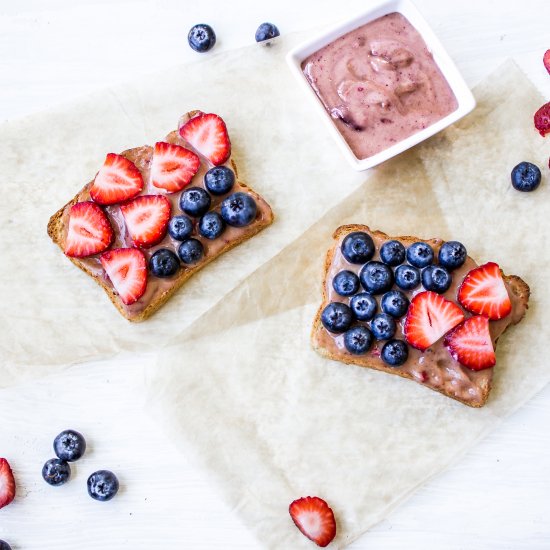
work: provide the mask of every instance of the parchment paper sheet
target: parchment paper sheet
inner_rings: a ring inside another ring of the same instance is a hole
[[[331,503],[339,524],[335,547],[343,547],[377,523],[418,486],[457,459],[504,416],[521,405],[550,380],[550,368],[545,351],[549,333],[543,317],[550,308],[547,271],[550,264],[550,250],[546,237],[550,214],[550,181],[544,168],[545,183],[533,194],[521,194],[511,189],[509,171],[520,160],[530,160],[542,167],[548,162],[548,146],[532,128],[532,114],[542,100],[516,66],[510,61],[477,88],[478,108],[470,117],[422,146],[385,164],[373,177],[175,339],[160,354],[150,380],[152,412],[166,430],[212,474],[228,502],[267,548],[311,548],[311,544],[293,526],[286,508],[298,496],[317,495]],[[531,285],[532,299],[526,319],[503,336],[498,347],[494,389],[486,407],[474,410],[405,379],[323,359],[310,349],[309,331],[320,300],[321,270],[332,231],[342,223],[365,223],[394,235],[411,235],[460,239],[478,261],[498,261],[506,273],[520,275]]]
[[[285,64],[284,56],[290,47],[306,36],[289,35],[271,48],[253,47],[207,57],[194,64],[178,67],[126,85],[95,94],[71,106],[0,126],[0,187],[3,191],[0,206],[2,249],[0,297],[0,387],[52,371],[53,367],[114,354],[120,350],[143,351],[160,346],[195,320],[247,276],[282,249],[368,177],[352,171],[338,151]],[[105,153],[154,142],[176,127],[179,115],[193,108],[220,113],[227,122],[240,177],[268,200],[277,216],[274,225],[224,256],[192,278],[154,317],[140,325],[130,324],[119,315],[102,290],[92,280],[70,263],[46,235],[47,220],[93,177],[105,159]]]

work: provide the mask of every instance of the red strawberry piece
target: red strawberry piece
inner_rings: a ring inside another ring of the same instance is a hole
[[[140,250],[133,248],[121,248],[108,251],[101,255],[100,259],[101,263],[119,296],[127,306],[135,302],[144,294],[147,284],[147,269],[145,256]]]
[[[467,274],[458,290],[458,301],[467,310],[475,314],[484,315],[493,320],[497,320],[505,317],[510,314],[512,308],[510,299],[499,266],[493,262],[489,262],[472,270]]]
[[[405,338],[410,345],[420,350],[424,351],[446,334],[451,329],[464,320],[464,314],[460,307],[456,304],[431,291],[424,291],[415,295],[410,304],[405,321],[404,328]]]
[[[16,492],[16,487],[15,482],[11,468],[8,462],[5,458],[0,458],[0,509],[10,504],[14,500]]]
[[[111,244],[113,237],[113,231],[108,219],[102,209],[97,205],[90,201],[86,201],[77,203],[71,207],[69,214],[68,232],[66,237],[64,251],[67,256],[76,257],[84,257],[100,253],[107,249]]]
[[[206,114],[201,112],[183,125],[179,130],[180,135],[188,142],[192,145],[194,149],[207,158],[215,165],[223,164],[229,158],[231,151],[231,146],[226,126],[223,120],[217,114]]]
[[[487,317],[483,316],[475,316],[467,319],[446,335],[444,344],[449,350],[453,358],[465,366],[473,370],[482,370],[494,366],[496,362],[496,358],[489,330],[489,321]]]
[[[99,204],[105,205],[109,205],[121,202],[132,198],[136,196],[140,193],[144,186],[143,178],[140,172],[134,164],[123,156],[109,152],[103,165],[97,174],[90,189],[90,194],[93,200]]]
[[[549,74],[550,74],[550,49],[548,49],[544,54],[543,58],[543,62],[545,67]]]
[[[170,217],[171,209],[170,203],[167,198],[161,195],[142,195],[124,204],[120,207],[123,216],[125,220],[128,232],[135,245],[141,247],[149,247],[161,241],[165,235]]]
[[[200,159],[196,154],[178,145],[158,141],[155,145],[154,154],[151,167],[151,174],[152,182],[155,187],[163,189],[171,193],[179,191],[189,184],[197,172],[200,166]]]
[[[536,128],[543,137],[550,132],[550,101],[538,109],[534,116],[534,123]]]
[[[333,512],[324,500],[317,497],[308,496],[296,500],[291,503],[289,507],[289,513],[295,524],[304,535],[321,547],[325,547],[332,541],[336,534],[336,525]]]

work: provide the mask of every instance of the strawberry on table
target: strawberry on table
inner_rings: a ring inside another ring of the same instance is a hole
[[[321,547],[327,546],[334,538],[336,534],[336,525],[334,515],[332,510],[325,501],[317,497],[308,496],[296,500],[291,503],[289,507],[289,512],[292,519],[300,531],[308,538]]]
[[[5,458],[0,458],[0,509],[10,504],[14,500],[16,492],[16,487],[14,477],[10,466],[8,462]]]
[[[543,58],[543,62],[545,67],[549,74],[550,74],[550,49],[548,49],[544,54]]]
[[[192,181],[200,166],[200,159],[196,154],[181,146],[164,142],[157,142],[155,145],[153,158],[151,166],[151,176],[153,185],[158,188],[163,189],[171,193],[176,192],[181,190]]]
[[[64,251],[67,256],[74,257],[84,257],[100,253],[107,249],[110,245],[113,239],[113,231],[108,219],[102,209],[97,205],[90,201],[85,201],[74,204],[71,208],[69,214],[68,232],[66,237]]]
[[[103,165],[97,174],[90,189],[90,194],[93,200],[99,204],[104,205],[112,205],[132,198],[138,195],[142,190],[144,186],[143,179],[140,172],[132,162],[121,155],[109,153]]]
[[[161,195],[142,195],[124,204],[120,207],[123,216],[130,236],[137,247],[149,247],[161,241],[165,236],[170,217],[171,209],[171,205],[167,198]]]
[[[105,252],[100,258],[101,263],[113,285],[125,305],[129,305],[137,301],[145,292],[147,284],[147,269],[145,256],[140,250],[133,248],[120,248]]]

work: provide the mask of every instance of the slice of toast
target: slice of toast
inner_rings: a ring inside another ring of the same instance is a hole
[[[221,201],[228,195],[235,192],[245,192],[255,200],[257,207],[257,216],[250,224],[243,227],[227,226],[221,236],[214,240],[204,239],[197,231],[197,226],[195,222],[192,236],[204,245],[204,255],[197,263],[190,265],[183,265],[175,275],[166,279],[156,278],[149,270],[147,276],[147,287],[142,297],[133,304],[127,305],[122,301],[102,266],[98,255],[83,258],[67,257],[78,267],[93,278],[104,290],[119,312],[129,321],[138,322],[145,320],[158,310],[193,275],[222,254],[250,238],[272,223],[274,218],[271,208],[263,198],[247,185],[238,179],[237,167],[231,158],[223,164],[233,169],[235,176],[234,186],[226,196],[211,196],[212,202],[210,210],[219,212]],[[145,185],[140,195],[162,194],[171,201],[172,215],[181,214],[179,207],[179,198],[182,191],[166,194],[152,185],[150,178],[150,165],[153,154],[153,147],[143,146],[124,151],[120,154],[135,164],[143,178]],[[72,206],[78,202],[91,200],[90,193],[91,181],[82,188],[66,205],[61,208],[50,218],[47,228],[48,236],[64,251],[68,228],[69,212]],[[118,205],[103,208],[115,233],[111,248],[115,248],[129,246],[124,223]],[[183,146],[199,155],[201,162],[199,170],[189,185],[205,188],[204,175],[213,165],[180,136],[178,131],[173,131],[165,138],[166,142]],[[161,242],[152,247],[142,250],[147,260],[160,248],[168,248],[175,252],[179,243],[166,234]],[[180,121],[180,127],[201,112],[191,111],[184,115]]]
[[[375,252],[372,260],[380,260],[379,251],[382,244],[389,240],[398,240],[406,247],[417,241],[427,242],[433,249],[436,259],[439,250],[444,241],[437,239],[425,240],[410,236],[398,237],[391,237],[379,231],[370,230],[366,225],[353,225],[340,226],[333,234],[335,242],[328,252],[325,263],[322,291],[322,303],[314,319],[311,336],[312,346],[319,354],[330,359],[386,372],[408,378],[472,407],[482,407],[486,402],[490,393],[494,367],[476,371],[466,367],[453,358],[445,346],[442,338],[424,351],[408,346],[409,353],[407,361],[400,367],[394,367],[387,364],[380,358],[383,341],[375,342],[367,353],[356,355],[349,352],[344,345],[343,334],[333,334],[324,327],[321,318],[322,310],[331,302],[341,302],[349,305],[350,298],[338,295],[333,288],[332,283],[333,277],[342,270],[350,270],[358,273],[362,266],[349,263],[342,254],[340,248],[343,240],[348,234],[358,231],[365,232],[371,236],[375,245]],[[519,323],[527,311],[530,292],[528,285],[519,277],[502,275],[512,306],[511,313],[502,319],[489,322],[489,329],[493,345],[495,349],[499,337],[510,325]],[[457,301],[457,290],[467,273],[477,265],[469,256],[463,266],[452,272],[453,280],[449,289],[442,296],[460,306]],[[395,338],[405,340],[402,318],[397,324]],[[409,298],[424,289],[420,286],[413,291],[405,292]],[[381,305],[378,299],[378,312]],[[471,315],[464,311],[466,317]],[[355,321],[356,324],[367,324]]]

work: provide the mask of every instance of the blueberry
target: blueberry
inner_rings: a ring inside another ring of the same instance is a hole
[[[350,301],[350,306],[357,319],[361,321],[367,321],[373,318],[377,308],[377,303],[375,298],[370,294],[363,292],[352,297]]]
[[[338,273],[334,278],[332,284],[333,288],[339,295],[344,296],[350,296],[354,294],[358,291],[360,285],[358,276],[354,272],[347,270],[343,270]]]
[[[228,193],[233,187],[235,180],[235,176],[232,170],[225,166],[216,166],[207,171],[204,177],[204,183],[207,189],[211,194],[219,196]]]
[[[221,206],[221,215],[223,219],[229,226],[240,227],[246,226],[253,222],[256,217],[257,210],[257,206],[255,201],[249,194],[241,192],[236,192],[231,195],[222,201]]]
[[[378,313],[371,322],[370,326],[373,336],[378,340],[387,340],[393,337],[395,333],[396,329],[396,324],[394,319],[389,315],[385,313]]]
[[[198,229],[199,233],[204,237],[211,240],[218,238],[222,234],[226,227],[225,223],[219,213],[215,212],[208,212],[201,218],[199,222]]]
[[[344,345],[349,352],[356,355],[360,355],[366,353],[371,347],[373,340],[373,336],[370,330],[364,326],[355,326],[344,333]]]
[[[512,169],[511,176],[512,186],[518,191],[529,192],[535,190],[539,185],[541,181],[541,170],[535,165],[528,162],[521,162]]]
[[[208,51],[216,44],[216,36],[212,27],[206,24],[196,24],[190,30],[188,36],[188,42],[191,48],[195,51],[201,53]]]
[[[406,256],[409,263],[414,266],[418,268],[422,268],[430,265],[433,261],[434,256],[433,249],[427,243],[421,242],[415,242],[407,249]]]
[[[181,261],[185,264],[193,264],[199,261],[203,257],[204,249],[202,243],[196,239],[192,238],[184,242],[179,245],[178,250],[178,255]]]
[[[179,203],[181,210],[190,216],[195,217],[199,217],[206,213],[209,209],[211,204],[211,198],[207,191],[203,188],[194,186],[186,189],[181,194]]]
[[[275,25],[271,23],[265,22],[260,25],[256,31],[255,38],[256,42],[260,42],[269,41],[274,38],[280,35],[280,33],[278,29]],[[271,42],[266,42],[268,46]]]
[[[180,266],[180,263],[177,256],[171,250],[162,248],[156,251],[151,257],[149,261],[149,269],[154,276],[163,278],[172,276],[177,272]]]
[[[386,264],[392,266],[396,266],[402,264],[405,260],[406,252],[405,248],[401,242],[394,240],[388,241],[383,244],[380,250],[380,256],[382,261]]]
[[[367,233],[361,232],[353,232],[346,236],[343,241],[341,247],[342,253],[347,261],[354,264],[362,264],[369,261],[373,257],[375,250],[374,243],[371,237]]]
[[[361,283],[367,292],[371,294],[381,294],[392,288],[394,282],[392,269],[385,264],[377,261],[371,261],[362,268],[359,275]]]
[[[0,540],[0,550],[12,550],[10,545],[6,542],[2,540]]]
[[[381,352],[381,359],[387,364],[391,366],[401,366],[407,361],[408,355],[408,346],[403,340],[393,339],[385,343]]]
[[[47,461],[44,465],[42,471],[42,477],[47,483],[53,486],[59,486],[65,483],[70,479],[71,473],[70,465],[65,461],[58,458],[54,458]]]
[[[400,265],[395,271],[395,282],[397,286],[404,290],[411,290],[417,287],[420,283],[421,278],[419,270],[414,267],[407,265]]]
[[[93,499],[100,501],[109,501],[116,495],[119,489],[119,483],[115,474],[107,470],[99,470],[90,475],[87,481],[88,493]]]
[[[338,302],[332,302],[326,306],[322,312],[321,317],[322,323],[327,330],[334,333],[341,333],[347,331],[350,327],[353,321],[353,314],[351,309],[345,304]]]
[[[381,301],[381,308],[386,313],[397,319],[402,317],[407,312],[409,305],[409,300],[400,290],[391,290],[383,295]]]
[[[430,265],[422,270],[422,283],[425,289],[442,294],[448,290],[452,281],[452,277],[448,271],[444,267],[437,265]]]
[[[178,241],[182,241],[186,240],[191,236],[193,229],[193,222],[188,216],[184,215],[176,215],[170,219],[168,226],[168,232],[170,236],[174,239]]]
[[[460,267],[465,263],[467,256],[467,251],[463,244],[457,241],[448,241],[443,244],[439,250],[438,259],[440,265],[451,271]]]
[[[62,460],[71,462],[79,460],[83,455],[86,449],[86,443],[84,437],[78,432],[74,430],[65,430],[56,437],[53,445],[55,454]]]

